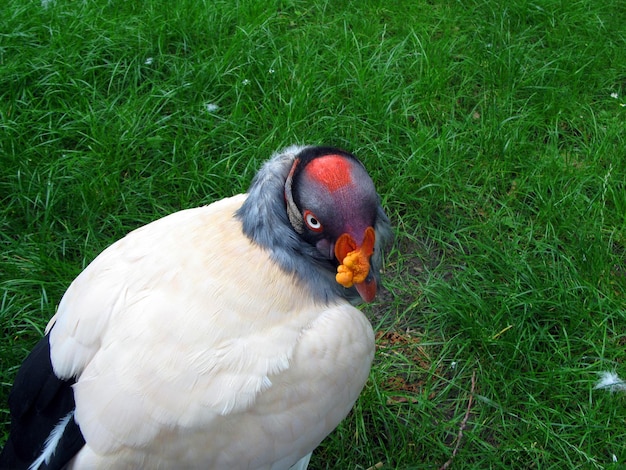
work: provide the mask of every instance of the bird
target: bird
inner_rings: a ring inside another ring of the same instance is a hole
[[[271,155],[254,176],[248,191],[202,206],[175,212],[134,230],[101,252],[69,285],[42,337],[19,368],[9,396],[10,434],[0,456],[0,469],[69,469],[306,469],[314,449],[349,414],[368,378],[375,350],[373,327],[357,304],[374,300],[379,287],[384,254],[393,238],[393,230],[371,178],[359,158],[342,149],[319,145],[292,145]]]

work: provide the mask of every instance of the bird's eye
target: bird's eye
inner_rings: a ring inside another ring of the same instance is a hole
[[[311,230],[315,232],[321,232],[323,229],[321,222],[317,219],[313,213],[307,210],[304,213],[304,219],[307,227]]]

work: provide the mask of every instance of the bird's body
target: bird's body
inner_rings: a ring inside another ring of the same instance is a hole
[[[303,246],[295,235],[275,250],[262,228],[250,228],[258,222],[248,207],[257,205],[254,183],[250,191],[206,206],[174,213],[136,230],[103,251],[70,285],[38,348],[25,363],[16,380],[11,399],[14,428],[0,462],[20,462],[33,468],[60,468],[67,463],[75,469],[146,468],[287,469],[299,461],[306,462],[310,453],[350,411],[368,376],[374,350],[373,332],[368,320],[351,303],[355,290],[339,286],[347,295],[338,295],[337,283],[327,275],[323,257],[307,261],[308,246]],[[266,165],[283,187],[289,170],[302,147],[293,147]],[[45,432],[49,444],[22,442],[26,430],[44,424],[52,428]],[[50,390],[57,410],[51,417],[32,411],[53,400],[41,402],[42,390]],[[381,208],[374,220],[383,236],[388,224]],[[304,278],[292,258],[297,256],[315,276]],[[260,215],[272,224],[287,220],[287,213]],[[260,174],[255,185],[270,193],[276,188]]]

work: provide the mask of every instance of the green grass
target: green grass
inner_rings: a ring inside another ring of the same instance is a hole
[[[311,469],[364,469],[383,461],[383,469],[438,468],[451,457],[470,399],[472,373],[476,378],[473,401],[452,468],[617,468],[626,461],[626,396],[593,389],[600,371],[614,370],[625,378],[626,306],[626,6],[622,0],[502,0],[332,1],[86,1],[82,2],[15,0],[3,4],[0,25],[0,418],[4,437],[9,426],[5,402],[19,364],[36,341],[69,283],[97,253],[132,229],[174,211],[203,204],[245,190],[257,167],[275,150],[292,143],[323,143],[341,146],[358,154],[371,172],[398,233],[396,243],[387,260],[384,295],[366,310],[382,335],[371,377],[353,413],[314,454]]]

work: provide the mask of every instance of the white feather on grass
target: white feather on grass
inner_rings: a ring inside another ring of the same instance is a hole
[[[608,371],[600,372],[600,379],[596,385],[595,385],[594,389],[605,389],[611,392],[621,391],[622,392],[626,392],[626,382],[617,375],[617,373]]]

